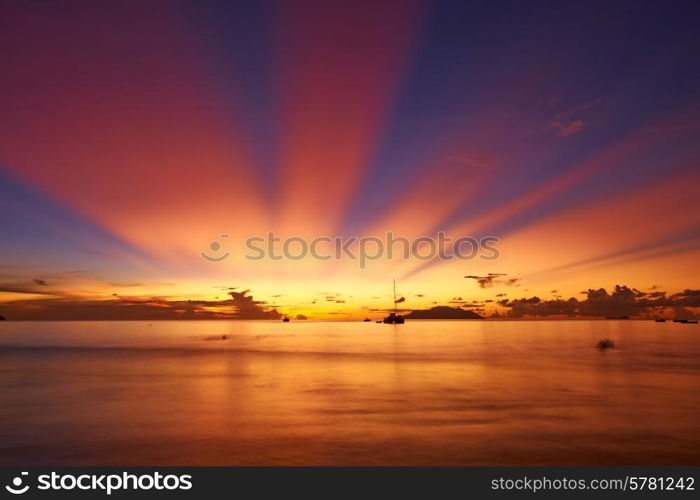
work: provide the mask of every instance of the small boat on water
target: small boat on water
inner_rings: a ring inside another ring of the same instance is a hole
[[[290,318],[288,317],[284,317],[282,321],[285,322],[290,322]]]
[[[698,320],[692,319],[675,319],[672,321],[676,323],[689,324],[697,324],[698,322]]]
[[[662,323],[666,322],[666,319],[658,318],[657,319],[656,317],[655,322],[659,322]]]
[[[393,286],[394,312],[390,313],[389,315],[384,318],[382,322],[385,324],[402,324],[406,321],[402,316],[398,314],[396,298],[396,292],[395,281],[394,279]]]
[[[384,318],[383,323],[388,324],[402,324],[406,321],[404,319],[401,315],[397,315],[396,313],[391,313],[386,317]]]

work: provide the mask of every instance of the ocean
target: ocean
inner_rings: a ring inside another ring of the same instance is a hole
[[[151,322],[0,322],[0,465],[700,465],[700,326],[648,321],[409,321],[403,325],[352,322],[186,321]],[[615,341],[615,348],[600,351],[595,344],[606,337]]]

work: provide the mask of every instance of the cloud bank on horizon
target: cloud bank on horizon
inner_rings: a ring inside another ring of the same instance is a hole
[[[567,299],[555,294],[554,298],[546,299],[535,296],[510,299],[469,300],[462,297],[454,297],[442,306],[433,301],[430,308],[406,305],[407,298],[401,297],[394,302],[402,304],[402,312],[418,311],[416,317],[441,319],[440,314],[448,314],[443,319],[461,319],[454,311],[472,311],[484,317],[501,318],[564,318],[641,317],[694,319],[700,310],[700,290],[688,289],[672,294],[660,290],[646,292],[623,285],[618,285],[609,293],[605,288],[591,289],[581,293],[587,296],[581,300],[574,297]],[[250,290],[227,292],[231,299],[202,300],[191,299],[183,300],[166,297],[120,297],[115,294],[109,298],[77,296],[59,292],[47,292],[49,297],[36,297],[35,291],[23,290],[30,297],[4,302],[0,311],[7,319],[22,320],[160,320],[183,319],[276,320],[284,317],[275,306],[266,301],[255,299]],[[388,313],[394,309],[375,309],[364,307],[364,314]],[[311,316],[296,314],[297,319],[323,319],[323,316],[313,316],[314,307]],[[0,290],[18,290],[0,284]],[[334,298],[333,303],[346,303]]]

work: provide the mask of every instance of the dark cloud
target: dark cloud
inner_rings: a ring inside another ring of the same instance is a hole
[[[473,301],[468,300],[461,297],[453,297],[452,300],[448,301],[448,304],[454,305],[471,309],[480,308],[484,306],[484,303]]]
[[[205,304],[200,301],[170,301],[159,298],[144,299],[122,298],[116,300],[92,299],[85,299],[77,297],[54,297],[42,299],[30,299],[7,302],[2,304],[3,309],[11,319],[26,320],[149,320],[192,318],[213,318],[221,316],[210,314],[196,314]]]
[[[696,313],[689,309],[681,306],[673,307],[673,313],[675,318],[682,319],[697,319]]]
[[[256,301],[252,296],[248,295],[251,290],[245,290],[241,292],[232,291],[228,294],[232,297],[232,305],[237,312],[233,315],[239,319],[279,319],[283,316],[275,309],[265,307],[266,302],[260,301]]]
[[[33,281],[35,283],[42,286],[48,286],[46,281],[42,279],[34,278]]]
[[[46,289],[46,285],[41,285],[38,287],[24,283],[0,283],[0,292],[20,294],[61,296],[64,293],[53,290]]]
[[[603,288],[586,290],[586,298],[582,300],[572,297],[566,300],[560,298],[544,300],[539,297],[522,298],[513,300],[503,299],[497,303],[501,306],[508,309],[507,316],[517,318],[527,316],[545,317],[550,316],[562,316],[573,317],[642,316],[650,314],[658,314],[667,309],[675,310],[678,316],[678,308],[700,308],[700,290],[687,289],[681,292],[668,296],[664,292],[646,293],[634,288],[623,285],[616,285],[613,291],[609,293]],[[685,310],[684,314],[690,311]]]
[[[401,297],[397,299],[396,298],[395,303],[402,303],[406,301],[405,297]]]
[[[82,297],[67,295],[55,295],[44,298],[32,298],[9,301],[2,304],[4,313],[10,318],[20,320],[143,320],[188,319],[279,319],[282,315],[274,309],[266,306],[264,302],[256,300],[246,292],[231,292],[231,299],[223,300],[175,300],[165,297],[123,297],[113,294],[108,299],[100,298],[87,299]]]
[[[492,285],[492,279],[487,276],[469,275],[467,275],[463,278],[476,280],[481,288],[485,288]]]
[[[526,316],[546,316],[559,315],[572,317],[576,316],[578,303],[574,298],[567,301],[556,299],[544,301],[538,297],[535,297],[512,300],[504,299],[498,304],[511,310],[506,314],[510,317],[518,318]]]
[[[513,286],[517,284],[521,279],[516,277],[505,279],[499,279],[508,275],[507,274],[501,273],[489,273],[485,276],[473,275],[467,275],[463,278],[476,280],[480,287],[481,288],[488,288],[493,286],[496,284],[504,284],[508,286]]]
[[[669,299],[672,303],[673,306],[700,307],[700,290],[686,289],[684,291],[671,295]]]

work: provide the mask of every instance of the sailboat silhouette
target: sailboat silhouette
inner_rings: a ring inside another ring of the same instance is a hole
[[[393,291],[394,307],[394,311],[384,318],[383,323],[388,324],[403,324],[405,321],[403,317],[397,313],[397,308],[395,278],[393,281]]]

